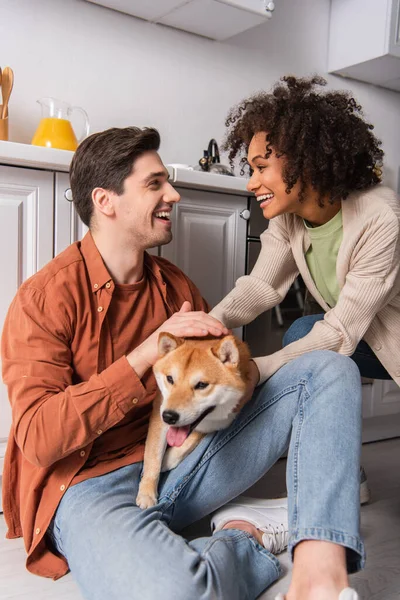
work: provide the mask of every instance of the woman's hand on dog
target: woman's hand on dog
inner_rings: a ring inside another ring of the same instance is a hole
[[[188,337],[203,337],[210,335],[217,337],[229,334],[228,329],[219,321],[203,311],[193,311],[190,302],[185,301],[179,311],[175,313],[141,344],[126,357],[128,361],[140,377],[150,368],[154,365],[158,358],[158,337],[161,332],[167,332],[177,337],[187,338]]]
[[[249,367],[250,371],[249,372],[249,380],[247,385],[246,390],[242,398],[238,404],[235,408],[233,412],[237,413],[242,409],[245,404],[250,401],[253,395],[255,389],[259,383],[260,375],[258,368],[256,364],[253,360],[250,360]]]

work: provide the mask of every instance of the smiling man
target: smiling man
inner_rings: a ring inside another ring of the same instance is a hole
[[[28,554],[27,565],[30,572],[57,579],[70,569],[86,600],[196,600],[255,598],[279,576],[279,563],[273,555],[287,546],[287,508],[282,500],[245,508],[227,519],[214,521],[215,534],[189,542],[176,533],[235,498],[262,477],[288,447],[291,436],[301,438],[310,468],[299,477],[307,488],[310,480],[318,484],[333,448],[345,446],[347,452],[340,464],[338,479],[346,478],[348,494],[357,493],[358,477],[352,477],[347,464],[359,452],[359,437],[350,426],[361,407],[359,375],[351,360],[332,353],[312,353],[291,363],[258,389],[228,429],[206,436],[195,450],[175,469],[161,475],[158,505],[142,511],[136,503],[150,413],[157,388],[151,368],[158,357],[158,335],[163,330],[179,337],[221,336],[228,330],[207,312],[209,308],[192,282],[175,265],[147,253],[147,249],[168,243],[172,238],[170,214],[180,197],[168,180],[168,173],[158,154],[160,139],[157,130],[130,128],[109,130],[92,135],[78,147],[71,165],[71,186],[76,210],[90,230],[81,242],[74,243],[20,287],[8,312],[2,336],[3,379],[6,383],[13,412],[13,422],[6,455],[3,482],[3,503],[9,538],[23,536]],[[250,398],[259,379],[258,368],[251,360],[251,376],[244,400]],[[361,543],[354,537],[349,555],[353,563],[360,561]],[[307,418],[303,418],[302,385],[307,381]]]

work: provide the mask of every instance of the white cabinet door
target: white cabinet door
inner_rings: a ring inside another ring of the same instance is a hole
[[[88,229],[83,223],[76,212],[72,199],[68,174],[59,172],[55,174],[55,220],[54,243],[54,256],[58,254],[73,242],[80,240],[84,236]]]
[[[372,383],[363,385],[363,442],[369,442],[387,439],[400,436],[400,389],[394,381],[373,380]]]
[[[181,201],[173,207],[172,220],[173,242],[161,248],[161,255],[177,265],[196,285],[211,307],[216,305],[234,286],[236,280],[245,273],[246,234],[246,221],[240,217],[240,213],[247,208],[247,197],[177,188],[181,196]]]
[[[363,406],[363,414],[364,418],[384,416],[399,414],[400,412],[400,388],[394,381],[388,380],[375,380],[371,387],[371,392]]]
[[[0,166],[0,277],[1,283],[0,306],[0,329],[2,329],[7,310],[21,283],[41,268],[52,259],[53,249],[53,173],[22,168]],[[8,400],[6,387],[0,381],[0,474],[2,469],[6,442],[11,422],[11,412]]]
[[[331,0],[328,52],[328,72],[333,73],[382,86],[400,92],[400,0],[335,0]]]

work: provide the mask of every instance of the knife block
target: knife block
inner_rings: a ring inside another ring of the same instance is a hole
[[[4,120],[0,118],[0,140],[7,141],[8,141],[8,114],[7,116]],[[2,111],[2,105],[0,105],[0,115]]]

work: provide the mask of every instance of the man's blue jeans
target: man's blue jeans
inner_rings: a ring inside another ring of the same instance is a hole
[[[377,379],[388,380],[393,379],[380,362],[367,343],[361,339],[354,353],[351,357],[359,368],[362,377]],[[296,320],[289,328],[283,338],[283,347],[302,338],[310,332],[316,322],[324,318],[324,314],[314,314],[302,317]]]
[[[182,529],[212,512],[246,490],[264,475],[288,448],[287,484],[289,503],[289,552],[302,540],[326,540],[346,547],[349,573],[361,568],[364,562],[364,549],[359,533],[359,459],[361,443],[361,387],[358,369],[349,358],[327,351],[307,353],[282,368],[264,384],[256,389],[253,399],[246,405],[229,428],[207,436],[177,468],[161,475],[158,505],[142,512],[135,504],[142,463],[133,464],[100,477],[90,479],[69,488],[61,501],[49,531],[56,548],[66,557],[73,575],[86,600],[254,600],[280,576],[279,561],[245,532],[233,529],[220,531],[212,536],[189,541],[179,535]]]

